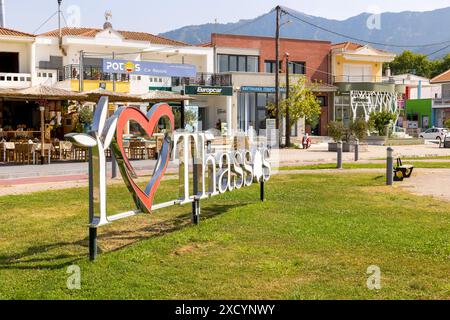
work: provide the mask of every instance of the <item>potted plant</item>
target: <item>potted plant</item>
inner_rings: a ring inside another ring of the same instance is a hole
[[[343,143],[343,152],[353,152],[355,149],[356,138],[361,142],[365,140],[366,136],[367,136],[368,126],[367,122],[363,119],[358,119],[351,122],[347,129],[342,122],[336,121],[330,122],[328,126],[328,131],[329,135],[333,140],[335,142],[330,143],[328,148],[330,152],[337,152],[337,142],[342,141]],[[364,148],[360,148],[360,151],[364,151]]]
[[[392,113],[388,111],[384,111],[380,112],[374,112],[370,115],[369,126],[372,131],[377,134],[367,138],[367,143],[374,145],[385,145],[389,136],[389,132],[390,128],[394,122],[397,118],[396,114]]]
[[[77,125],[77,130],[80,130],[86,133],[89,131],[91,124],[93,120],[93,113],[90,107],[88,106],[84,106],[79,109],[78,114],[78,121],[79,125]]]
[[[343,123],[339,121],[333,121],[328,124],[328,135],[334,140],[328,144],[328,150],[331,152],[336,152],[337,150],[337,143],[342,140],[344,134],[345,128]]]

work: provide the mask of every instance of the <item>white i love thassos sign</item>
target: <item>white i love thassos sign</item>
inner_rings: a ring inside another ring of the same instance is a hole
[[[117,110],[111,117],[107,118],[108,108],[108,97],[102,97],[98,102],[91,131],[87,134],[74,133],[65,136],[76,145],[90,148],[90,158],[89,173],[92,184],[90,198],[90,208],[89,223],[92,230],[117,220],[122,219],[142,213],[149,213],[153,211],[175,205],[181,205],[193,203],[193,221],[197,223],[200,215],[200,200],[250,186],[254,183],[260,183],[263,191],[264,183],[269,180],[271,175],[270,152],[268,148],[260,146],[251,146],[247,137],[241,137],[240,143],[232,143],[238,147],[212,153],[207,144],[206,133],[184,133],[174,132],[174,117],[171,107],[167,104],[155,104],[147,114],[133,107],[123,107]],[[170,130],[165,134],[157,162],[152,175],[144,190],[136,183],[137,175],[127,155],[123,133],[126,126],[132,121],[137,124],[151,137],[161,119],[165,120]],[[106,151],[109,147],[113,152],[123,179],[136,205],[136,210],[112,215],[107,214],[106,182],[107,178],[106,167]],[[184,186],[179,198],[168,202],[157,204],[153,203],[155,194],[166,171],[170,161],[178,162],[180,183]],[[234,142],[240,142],[237,137]],[[192,173],[189,171],[192,164]]]

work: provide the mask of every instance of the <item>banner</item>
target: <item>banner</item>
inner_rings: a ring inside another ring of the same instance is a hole
[[[117,60],[109,59],[103,59],[103,73],[127,74],[151,76],[166,77],[184,77],[189,78],[196,77],[197,73],[196,66],[188,64],[173,64],[153,62],[143,61]]]

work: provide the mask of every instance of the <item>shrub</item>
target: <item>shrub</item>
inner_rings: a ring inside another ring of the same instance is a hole
[[[362,120],[361,118],[354,121],[350,124],[350,128],[352,135],[359,139],[361,141],[365,139],[367,135],[368,127],[369,127],[367,122],[363,119]]]
[[[383,111],[381,112],[376,112],[378,113],[373,112],[370,116],[370,120],[369,123],[371,128],[377,131],[380,136],[385,136],[389,133],[385,131],[387,126],[388,126],[397,119],[397,118],[396,114],[387,111]]]
[[[86,106],[84,106],[79,109],[79,115],[78,119],[79,123],[86,124],[91,124],[93,120],[93,113],[90,107]]]
[[[449,129],[450,129],[450,118],[448,119],[444,122],[444,126]]]
[[[345,128],[343,123],[339,121],[333,121],[328,124],[328,133],[331,138],[336,142],[340,141],[342,139],[345,132]]]

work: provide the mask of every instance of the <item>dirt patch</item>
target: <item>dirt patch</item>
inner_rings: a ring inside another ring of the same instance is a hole
[[[175,250],[171,255],[174,256],[180,256],[191,253],[199,249],[206,247],[207,246],[206,242],[205,244],[201,244],[195,243],[196,244],[191,244],[183,246]]]
[[[450,201],[450,169],[416,169],[415,173],[411,178],[399,183],[399,187],[403,189],[418,195],[423,195],[432,196],[443,200]]]

